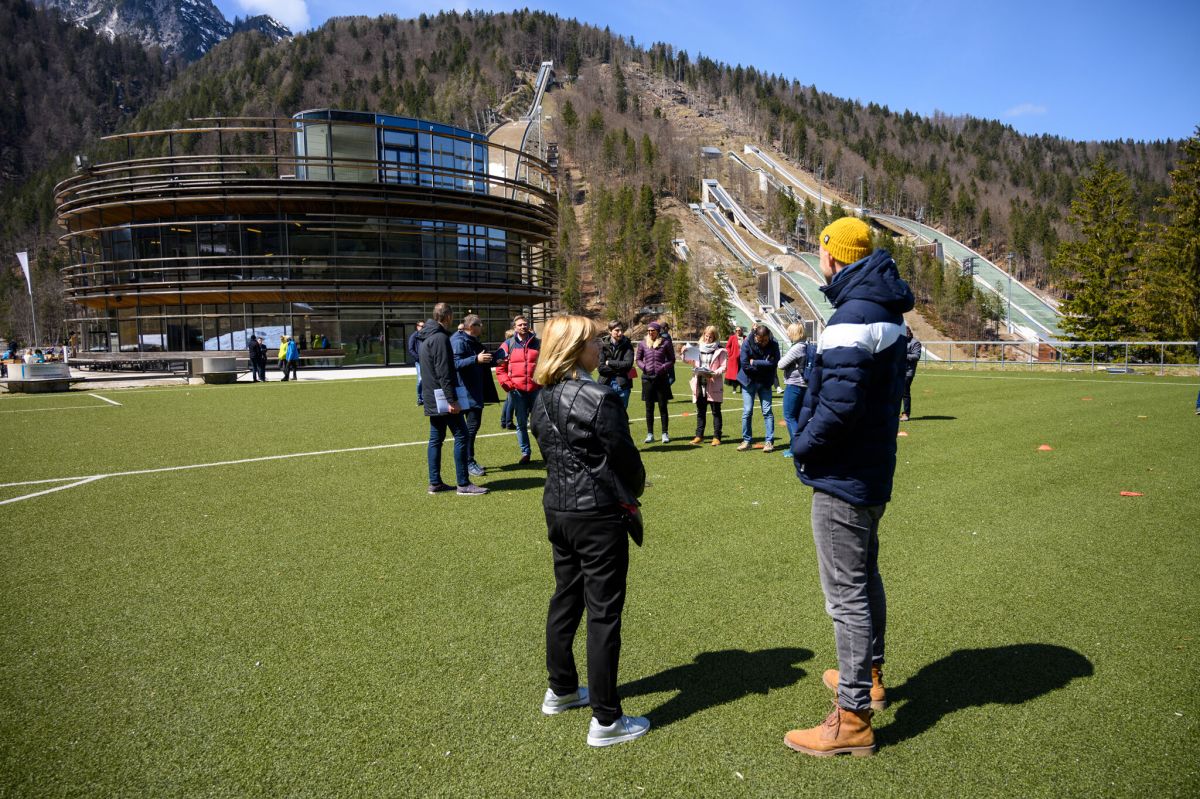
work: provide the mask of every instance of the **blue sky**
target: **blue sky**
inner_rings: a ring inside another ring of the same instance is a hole
[[[640,45],[658,41],[733,64],[742,64],[800,80],[836,95],[929,115],[935,110],[999,120],[1027,133],[1049,133],[1075,139],[1178,139],[1190,136],[1200,122],[1200,0],[1165,0],[1069,2],[1016,0],[983,2],[859,0],[855,2],[713,2],[665,3],[616,1],[547,2],[521,4],[633,36]],[[456,4],[399,0],[215,0],[227,16],[270,13],[296,30],[318,26],[331,16],[392,13],[405,18],[444,9],[510,11],[514,3],[466,2]]]

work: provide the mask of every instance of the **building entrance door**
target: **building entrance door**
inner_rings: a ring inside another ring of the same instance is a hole
[[[385,326],[385,354],[386,364],[391,366],[406,365],[412,365],[407,350],[407,340],[411,330],[409,324],[387,322]]]

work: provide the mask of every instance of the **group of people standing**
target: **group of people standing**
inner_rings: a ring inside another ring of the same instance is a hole
[[[816,348],[804,340],[803,328],[789,328],[792,345],[784,356],[765,327],[719,347],[715,329],[707,328],[696,351],[685,359],[693,368],[692,392],[698,408],[712,408],[719,444],[721,399],[730,361],[737,361],[737,388],[743,392],[743,442],[749,450],[749,419],[754,403],[762,404],[768,444],[773,440],[773,418],[768,416],[777,367],[783,367],[791,455],[798,480],[813,489],[811,524],[825,606],[833,622],[838,667],[823,672],[822,683],[834,696],[834,709],[820,725],[788,732],[783,742],[794,751],[817,756],[873,754],[872,713],[888,705],[883,679],[886,603],[879,567],[879,524],[891,496],[901,395],[906,383],[909,344],[902,315],[913,307],[913,296],[887,250],[872,250],[869,225],[847,216],[826,227],[820,236],[823,290],[835,309]],[[673,349],[653,327],[636,349],[622,341],[624,329],[612,324],[602,345],[594,321],[565,315],[549,321],[535,380],[544,387],[535,405],[532,427],[546,461],[547,473],[543,501],[555,580],[546,623],[548,688],[542,699],[542,712],[553,716],[584,705],[593,708],[586,743],[602,747],[633,740],[650,730],[648,718],[625,715],[616,686],[630,538],[641,544],[642,524],[638,500],[645,486],[645,471],[630,433],[626,406],[631,379],[630,350],[653,402],[647,401],[648,425],[669,381],[660,378],[675,359]],[[571,648],[584,609],[587,613],[587,685],[580,681]],[[698,412],[696,444],[702,442],[705,421]]]
[[[649,719],[625,714],[616,686],[631,539],[640,546],[643,528],[639,500],[645,487],[645,470],[630,431],[627,406],[634,379],[641,376],[650,444],[657,409],[664,443],[669,441],[667,409],[677,356],[668,332],[656,321],[635,346],[617,321],[609,324],[606,336],[595,322],[579,315],[552,317],[539,340],[524,317],[515,319],[513,333],[492,353],[479,342],[483,322],[472,313],[452,336],[452,308],[439,302],[412,342],[419,365],[419,400],[429,421],[429,493],[486,494],[470,477],[487,473],[474,456],[482,406],[497,399],[488,373],[491,368],[511,400],[522,464],[529,462],[531,429],[547,465],[543,501],[555,581],[546,619],[547,687],[540,707],[547,716],[590,705],[589,746],[607,746],[633,740],[650,730]],[[879,567],[879,524],[891,496],[901,396],[908,393],[920,348],[902,320],[914,300],[887,250],[872,251],[867,223],[849,216],[831,223],[821,234],[821,270],[828,283],[822,289],[835,309],[817,345],[807,341],[803,325],[788,327],[789,349],[782,354],[768,327],[756,325],[743,340],[740,330],[722,346],[714,326],[706,327],[698,345],[684,349],[679,360],[692,367],[690,387],[697,410],[696,445],[704,442],[708,411],[712,410],[715,446],[722,440],[721,404],[728,381],[743,395],[741,452],[752,449],[752,417],[758,405],[765,424],[764,452],[774,451],[773,393],[783,370],[784,416],[791,439],[787,452],[799,480],[813,489],[811,524],[826,609],[833,621],[838,666],[823,673],[821,682],[835,695],[833,712],[818,726],[787,732],[785,745],[809,755],[870,754],[874,752],[873,712],[887,706],[883,676],[886,603]],[[573,640],[587,610],[587,685],[580,680],[573,654]],[[453,435],[457,488],[441,482],[441,450],[448,429]]]
[[[803,325],[792,325],[788,330],[793,345],[784,358],[768,327],[755,325],[749,337],[743,339],[744,328],[738,327],[724,344],[720,343],[716,326],[706,326],[697,345],[683,348],[678,354],[662,322],[650,322],[645,338],[634,345],[624,334],[624,325],[613,320],[602,343],[598,371],[600,381],[614,391],[627,409],[634,381],[640,373],[647,431],[644,443],[654,443],[656,414],[660,425],[662,443],[670,443],[668,402],[672,399],[676,363],[680,361],[693,368],[689,383],[692,402],[696,405],[696,425],[692,445],[705,441],[710,410],[713,424],[712,447],[722,443],[723,429],[722,405],[726,386],[733,386],[744,395],[740,452],[753,448],[753,415],[757,403],[765,424],[764,452],[774,452],[774,416],[771,393],[777,384],[777,368],[784,368],[786,382],[794,391],[785,394],[785,415],[791,432],[798,417],[799,403],[806,381],[805,374],[815,358],[815,347],[807,341]]]
[[[422,406],[430,425],[427,459],[430,495],[453,490],[459,495],[476,496],[488,493],[488,488],[472,483],[470,477],[486,476],[487,470],[477,459],[475,443],[482,421],[483,406],[500,401],[490,374],[493,367],[500,385],[506,392],[517,434],[520,464],[530,464],[532,451],[528,428],[530,412],[541,386],[535,378],[541,344],[524,315],[515,318],[513,331],[495,352],[488,352],[481,341],[483,322],[478,315],[468,314],[454,333],[450,333],[454,313],[447,303],[437,303],[431,318],[418,324],[407,345],[416,364],[418,404]],[[441,478],[441,454],[447,431],[453,436],[456,486],[447,485]]]
[[[302,347],[293,336],[281,335],[277,356],[278,367],[282,373],[282,382],[287,382],[290,378],[296,378],[298,364]],[[252,333],[247,340],[247,349],[253,382],[267,382],[266,371],[269,351],[264,339],[260,339]]]

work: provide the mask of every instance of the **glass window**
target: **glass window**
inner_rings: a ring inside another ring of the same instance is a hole
[[[307,157],[301,160],[298,175],[301,179],[320,180],[329,180],[331,176],[328,165],[329,145],[329,125],[323,124],[304,124],[302,136],[306,139],[304,150]]]
[[[416,147],[416,136],[414,133],[389,130],[384,130],[384,143],[388,145],[394,145],[411,149]]]
[[[334,179],[338,181],[365,182],[377,182],[377,168],[376,163],[378,159],[375,127],[362,125],[333,125],[332,156],[334,163]]]
[[[332,238],[329,228],[323,226],[315,227],[294,223],[288,232],[288,241],[290,254],[294,257],[327,257],[331,254]]]
[[[344,365],[361,365],[382,364],[384,360],[384,348],[381,340],[382,324],[379,320],[351,319],[344,318],[339,321],[340,345],[345,353]]]

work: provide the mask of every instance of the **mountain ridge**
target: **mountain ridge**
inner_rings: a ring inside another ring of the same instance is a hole
[[[180,57],[189,62],[199,59],[218,43],[243,30],[256,30],[276,41],[292,37],[292,31],[266,14],[231,23],[211,0],[37,0],[44,7],[57,8],[67,19],[109,37],[128,36],[140,41],[144,46],[160,48],[166,54]]]

